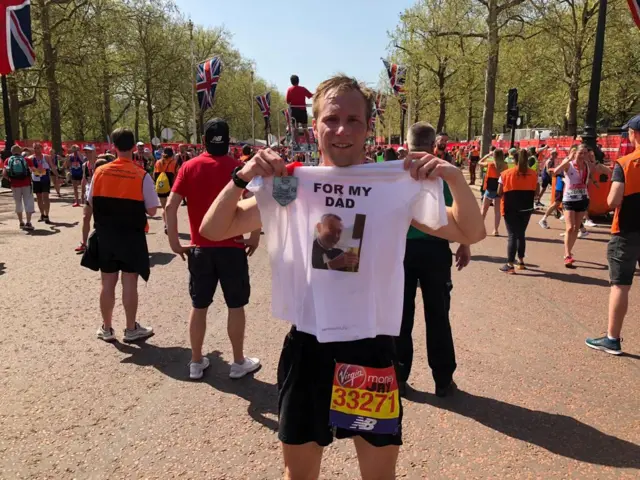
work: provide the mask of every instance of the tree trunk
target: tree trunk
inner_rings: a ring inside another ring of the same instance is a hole
[[[487,21],[488,31],[488,53],[487,66],[485,80],[485,88],[484,105],[482,127],[482,156],[488,153],[491,145],[493,132],[493,121],[495,105],[496,81],[498,69],[499,53],[499,34],[498,21],[497,0],[489,0]]]
[[[581,70],[581,54],[578,52],[575,57],[572,72],[569,88],[569,99],[565,116],[567,132],[566,133],[567,135],[575,138],[577,134],[578,120],[578,110]]]
[[[19,119],[20,117],[20,105],[17,85],[13,75],[7,75],[7,92],[9,97],[11,130],[14,141],[20,139]]]
[[[43,62],[46,84],[49,98],[51,139],[53,148],[57,151],[62,151],[61,114],[60,109],[59,86],[56,76],[57,55],[53,46],[50,26],[49,7],[49,3],[45,0],[36,0],[37,9],[34,10],[38,12],[42,36],[41,41],[43,52]]]
[[[149,141],[155,136],[154,131],[154,119],[152,99],[151,92],[151,82],[148,76],[145,80],[145,87],[146,103],[147,115],[149,134]]]
[[[436,131],[439,133],[444,131],[444,127],[446,119],[446,99],[445,90],[446,78],[445,74],[446,66],[440,65],[438,72],[439,101],[439,116]]]
[[[28,123],[24,117],[24,113],[21,113],[20,117],[20,121],[22,133],[22,137],[20,138],[27,139],[28,139]]]
[[[136,99],[135,102],[135,107],[134,128],[134,132],[136,140],[136,141],[140,141],[139,131],[140,121],[140,100]]]
[[[473,111],[472,94],[470,91],[469,96],[467,127],[467,141],[470,141],[472,139],[473,119]]]
[[[420,68],[416,66],[415,70],[414,81],[415,88],[414,89],[414,103],[412,112],[413,114],[413,123],[416,123],[420,121],[420,110],[421,106],[420,97],[418,93],[419,89],[420,81]]]

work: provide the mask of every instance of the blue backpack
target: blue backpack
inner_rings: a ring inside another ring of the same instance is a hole
[[[29,169],[26,161],[23,156],[19,155],[12,155],[9,159],[7,165],[7,174],[10,179],[21,180],[27,178],[29,175]]]

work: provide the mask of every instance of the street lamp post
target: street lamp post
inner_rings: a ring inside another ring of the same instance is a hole
[[[599,10],[595,41],[591,80],[584,132],[582,136],[583,143],[592,149],[596,153],[597,133],[597,120],[603,57],[606,22],[607,0],[600,0]]]

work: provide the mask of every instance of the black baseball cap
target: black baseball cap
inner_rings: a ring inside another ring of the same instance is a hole
[[[229,127],[226,121],[220,118],[214,118],[205,123],[204,129],[205,133],[205,145],[206,149],[209,154],[219,156],[228,154],[230,140]]]

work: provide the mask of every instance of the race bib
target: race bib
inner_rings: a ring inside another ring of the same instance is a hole
[[[399,416],[400,408],[398,386],[394,367],[380,368],[373,368],[356,365],[337,363],[335,368],[330,409],[330,425],[332,426],[362,433],[387,434],[396,434],[399,427]]]
[[[574,188],[567,191],[567,195],[570,199],[575,200],[581,200],[587,197],[588,193],[586,188]]]

